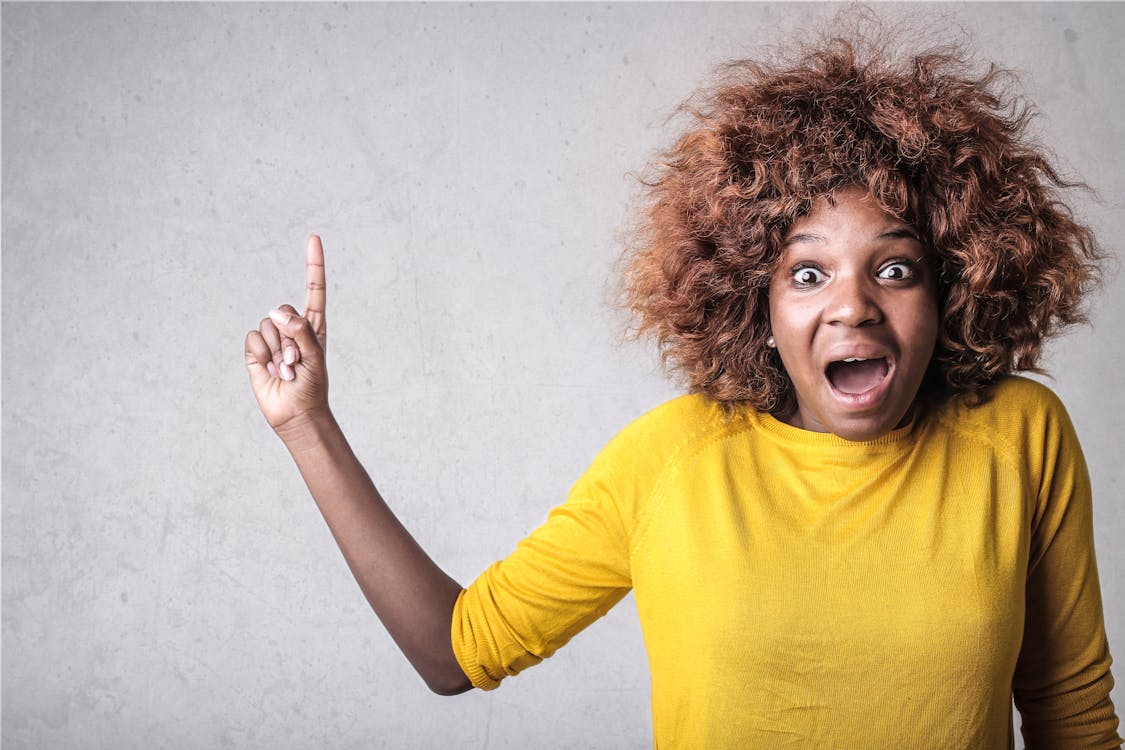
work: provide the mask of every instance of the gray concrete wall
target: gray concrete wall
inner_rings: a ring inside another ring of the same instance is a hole
[[[237,5],[4,3],[2,12],[3,284],[3,744],[5,748],[642,747],[650,744],[647,668],[631,597],[557,656],[495,692],[444,699],[429,695],[367,608],[289,458],[256,411],[242,365],[242,336],[272,305],[302,298],[304,235],[319,230],[327,247],[332,403],[356,450],[409,527],[454,577],[466,582],[536,525],[616,429],[678,390],[659,374],[649,350],[616,343],[624,321],[604,304],[638,169],[676,133],[664,118],[722,59],[745,54],[835,11],[818,5]],[[1125,93],[1121,90],[1125,5],[943,5],[939,12],[974,32],[981,53],[1018,68],[1043,113],[1036,126],[1067,172],[1083,176],[1102,196],[1078,206],[1112,249],[1125,237]],[[1050,365],[1086,445],[1096,493],[1097,542],[1111,643],[1125,654],[1124,458],[1117,430],[1125,423],[1125,285],[1115,277],[1096,301],[1095,322],[1054,345]]]

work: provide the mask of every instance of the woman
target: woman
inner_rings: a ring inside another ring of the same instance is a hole
[[[253,389],[266,418],[290,449],[362,589],[395,640],[432,689],[445,694],[486,687],[545,658],[634,589],[651,665],[655,744],[670,747],[1011,747],[1013,695],[1028,747],[1119,747],[1092,538],[1090,485],[1076,437],[1062,405],[1045,387],[1010,374],[1035,368],[1044,337],[1081,318],[1080,301],[1096,275],[1097,243],[1058,200],[1059,177],[1022,135],[1027,116],[997,93],[999,72],[973,77],[955,53],[926,53],[897,64],[877,51],[834,40],[792,63],[737,63],[695,111],[696,125],[653,171],[649,205],[625,274],[628,303],[692,390],[635,421],[612,441],[544,524],[464,591],[428,558],[390,512],[349,448],[329,409],[324,361],[324,260],[319,238],[309,238],[306,313],[283,305],[246,337],[246,359]]]

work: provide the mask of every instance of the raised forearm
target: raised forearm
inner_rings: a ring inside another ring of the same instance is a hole
[[[245,359],[251,387],[264,417],[290,451],[366,597],[404,654],[433,691],[444,694],[463,692],[471,686],[457,662],[451,644],[452,613],[461,587],[434,564],[391,512],[351,450],[328,406],[328,381],[326,363],[326,281],[323,248],[319,236],[311,235],[306,243],[306,295],[304,316],[289,305],[278,306],[245,339]]]
[[[390,510],[351,449],[334,417],[327,410],[280,434],[301,472],[364,595],[404,654],[434,692],[450,695],[468,690],[471,686],[457,662],[449,639],[453,607],[462,587],[435,564]]]

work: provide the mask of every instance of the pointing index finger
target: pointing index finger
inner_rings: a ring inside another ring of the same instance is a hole
[[[315,330],[320,334],[320,327],[324,317],[326,302],[326,281],[324,263],[324,255],[320,237],[314,234],[309,237],[307,243],[307,274],[305,308],[304,317],[310,320]]]

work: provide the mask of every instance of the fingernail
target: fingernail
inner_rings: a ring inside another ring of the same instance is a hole
[[[292,381],[294,378],[294,373],[292,368],[287,364],[283,362],[280,366],[280,370],[281,374],[283,380],[288,381]]]
[[[276,367],[272,361],[267,363],[267,370],[271,376],[275,377],[279,377],[278,371]]]
[[[289,314],[275,308],[270,311],[269,315],[275,324],[280,325],[284,325],[288,323],[291,317]]]
[[[292,347],[286,347],[284,354],[284,363],[288,365],[292,365],[296,359],[296,350]]]

